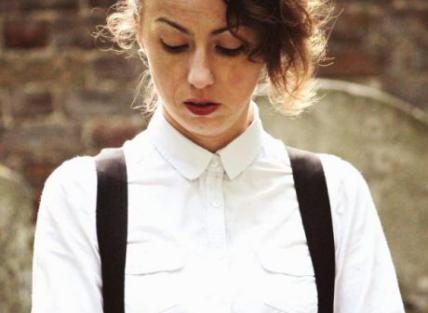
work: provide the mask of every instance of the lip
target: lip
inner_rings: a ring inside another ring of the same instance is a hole
[[[189,101],[185,100],[187,101],[183,102],[186,107],[189,111],[195,115],[201,116],[205,116],[210,114],[217,110],[217,109],[220,105],[221,104],[207,101],[201,101],[197,102]],[[210,103],[209,105],[203,106],[198,105],[195,103],[203,103]]]
[[[220,105],[220,103],[212,101],[211,99],[205,98],[192,98],[184,101],[183,102],[187,109],[194,114],[197,115],[201,116],[208,115],[214,112]],[[199,103],[209,103],[209,105],[207,105],[203,106],[197,105]]]

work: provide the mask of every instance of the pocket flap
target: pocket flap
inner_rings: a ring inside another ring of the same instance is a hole
[[[264,269],[270,272],[276,273],[280,273],[295,276],[314,276],[314,271],[311,258],[307,246],[296,246],[294,247],[283,248],[275,247],[265,247],[258,250],[258,254],[259,260]]]
[[[178,270],[184,267],[187,254],[185,248],[180,246],[171,244],[149,243],[137,243],[135,244],[128,244],[127,249],[127,253],[125,271],[126,274],[132,274],[136,275],[141,274],[149,274],[159,272],[166,272]]]

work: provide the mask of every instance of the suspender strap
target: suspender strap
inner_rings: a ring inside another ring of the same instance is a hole
[[[335,263],[335,249],[330,205],[325,178],[321,162],[316,154],[290,147],[287,147],[290,158],[292,168],[295,187],[300,208],[301,215],[315,274],[318,296],[318,313],[333,313],[334,297]]]
[[[96,221],[103,285],[102,291],[104,302],[104,313],[124,313],[124,273],[126,257],[127,227],[127,181],[125,160],[122,149],[104,149],[95,157],[98,180],[96,215]],[[308,245],[314,269],[318,294],[318,313],[333,313],[335,268],[335,250],[330,206],[325,178],[321,162],[316,154],[289,147],[287,147],[290,158],[296,192]]]
[[[104,313],[124,313],[124,274],[126,255],[127,229],[127,180],[125,159],[122,149],[104,149],[95,158],[98,179],[96,213],[96,223],[100,257],[101,259],[102,285],[102,289]]]

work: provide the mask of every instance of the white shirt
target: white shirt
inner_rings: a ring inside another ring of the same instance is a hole
[[[125,304],[127,313],[314,313],[318,310],[315,279],[295,192],[289,158],[284,144],[264,131],[256,104],[252,101],[255,117],[251,125],[228,145],[215,153],[211,153],[187,139],[169,124],[158,109],[145,131],[123,144],[128,172],[129,212],[127,254],[125,274]],[[45,183],[37,219],[33,265],[33,313],[102,313],[101,276],[95,223],[96,175],[94,157],[80,156],[65,162],[54,171]],[[333,155],[319,154],[324,168],[331,204],[335,243],[336,273],[335,313],[400,313],[404,311],[394,268],[377,212],[365,180],[351,164]]]

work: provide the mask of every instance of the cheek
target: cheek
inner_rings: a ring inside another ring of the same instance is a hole
[[[180,66],[177,61],[171,60],[171,58],[164,56],[163,52],[159,52],[154,54],[152,59],[150,61],[150,67],[151,75],[159,91],[165,96],[171,97],[175,90],[177,85],[182,79],[182,71]]]
[[[172,70],[171,66],[173,66],[173,63],[166,57],[161,53],[155,51],[152,55],[149,64],[150,62],[150,69],[153,77],[161,78],[164,79],[169,77],[168,73]]]
[[[230,71],[228,71],[227,80],[226,84],[231,88],[237,92],[246,93],[251,93],[253,89],[257,83],[259,76],[261,72],[261,66],[252,64],[246,62],[242,64],[238,64],[234,66],[230,67]]]

